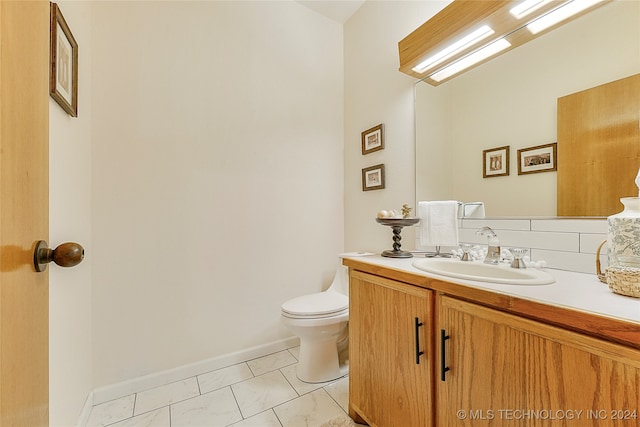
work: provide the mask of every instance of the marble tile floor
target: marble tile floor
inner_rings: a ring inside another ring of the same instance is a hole
[[[185,426],[208,427],[290,427],[359,426],[348,417],[348,377],[325,383],[309,384],[298,380],[295,373],[299,348],[297,347],[227,367],[152,389],[129,395],[94,406],[91,411],[87,426],[134,427],[180,427]]]

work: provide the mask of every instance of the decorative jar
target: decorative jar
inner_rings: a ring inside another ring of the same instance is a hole
[[[608,217],[608,233],[607,237],[608,255],[608,267],[625,267],[640,268],[640,197],[629,197],[619,199],[624,206],[624,210],[617,214]]]

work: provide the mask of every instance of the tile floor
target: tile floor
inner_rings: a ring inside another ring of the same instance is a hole
[[[299,347],[266,356],[130,395],[94,406],[91,412],[87,426],[138,427],[176,427],[187,426],[210,427],[319,427],[324,423],[331,422],[341,426],[359,426],[348,419],[348,376],[332,382],[317,384],[304,383],[297,379],[295,372]]]

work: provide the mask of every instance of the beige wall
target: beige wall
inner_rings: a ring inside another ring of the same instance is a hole
[[[379,252],[392,246],[391,230],[376,223],[375,216],[380,209],[400,209],[403,203],[415,206],[414,149],[414,86],[416,79],[399,72],[398,42],[445,6],[450,1],[367,1],[345,25],[345,132],[345,244],[347,250],[364,250]],[[383,122],[385,126],[385,149],[366,155],[361,154],[361,132]],[[386,189],[362,192],[361,169],[381,163],[386,165]],[[413,228],[405,228],[402,234],[403,248],[414,248]]]
[[[92,17],[92,134],[93,328],[94,386],[98,387],[287,338],[292,335],[280,325],[280,303],[290,298],[328,287],[343,243],[343,91],[342,26],[295,2],[94,2]]]
[[[90,89],[91,85],[91,48],[90,3],[70,1],[58,4],[79,45],[78,118],[72,118],[54,101],[50,99],[50,246],[54,247],[66,241],[74,241],[82,244],[86,252],[85,260],[75,268],[65,269],[52,264],[49,269],[50,281],[50,426],[70,426],[76,423],[83,405],[93,387],[92,378],[92,334],[91,277],[94,254],[91,230],[91,125],[92,118]]]
[[[52,107],[52,240],[80,240],[87,249],[87,258],[74,277],[84,289],[72,299],[52,297],[52,420],[74,420],[89,389],[288,337],[279,324],[279,305],[287,298],[325,288],[330,281],[337,251],[363,249],[378,251],[389,247],[390,232],[372,221],[376,210],[413,203],[413,79],[397,72],[397,42],[448,2],[369,2],[346,24],[343,55],[342,27],[292,2],[226,3],[183,3],[65,2],[61,6],[81,45],[80,118],[71,120]],[[386,126],[386,150],[366,156],[360,154],[360,131],[381,122]],[[361,192],[361,168],[378,163],[387,163],[387,190]],[[91,224],[92,233],[65,232],[61,224],[67,208],[55,205],[57,194],[81,207],[67,224]],[[52,293],[57,283],[66,284],[65,297],[71,279],[71,270],[52,273]],[[70,191],[63,186],[78,169],[84,178],[80,190]],[[71,134],[80,151],[59,146]]]

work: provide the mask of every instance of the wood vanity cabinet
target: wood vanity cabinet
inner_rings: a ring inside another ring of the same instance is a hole
[[[349,394],[350,398],[349,413],[356,421],[379,427],[433,427],[433,345],[433,292],[421,288],[353,270],[350,276],[350,320],[349,324],[350,344],[350,381]]]
[[[350,269],[350,366],[349,413],[356,421],[378,427],[541,426],[560,427],[604,426],[640,427],[640,349],[619,344],[527,318],[477,302],[463,294],[447,295],[446,289],[457,289],[444,282],[425,281],[419,286],[410,284],[411,277],[389,272],[407,283],[383,277],[385,270],[375,269],[376,275]],[[417,359],[416,349],[424,353]]]
[[[614,426],[640,426],[640,351],[446,296],[438,296],[439,363],[439,376],[444,372],[444,382],[439,378],[437,386],[437,418],[439,427],[454,426],[589,426],[601,425]]]

